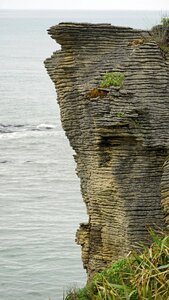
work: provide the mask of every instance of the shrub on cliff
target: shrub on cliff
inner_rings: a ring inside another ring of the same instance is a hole
[[[169,17],[163,17],[161,20],[161,24],[165,27],[169,25]]]
[[[104,73],[103,78],[100,85],[102,89],[103,88],[107,88],[111,86],[117,87],[121,87],[123,85],[124,79],[124,74],[123,74],[119,72],[109,72],[105,74]]]
[[[149,248],[145,246],[143,254],[133,253],[127,258],[120,260],[112,265],[112,267],[100,273],[94,277],[93,281],[84,288],[83,289],[75,290],[66,297],[65,300],[124,300],[122,299],[131,300],[164,300],[168,299],[169,291],[169,236],[160,237],[153,233],[154,242]]]
[[[152,36],[153,38],[161,49],[162,50],[167,53],[169,52],[169,17],[165,17],[161,19],[161,23],[160,24],[153,27],[151,31],[152,31]]]

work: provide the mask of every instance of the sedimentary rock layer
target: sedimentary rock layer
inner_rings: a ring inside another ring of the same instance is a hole
[[[87,270],[89,278],[118,258],[124,256],[141,241],[149,241],[148,227],[165,227],[164,218],[169,225],[168,213],[169,195],[169,164],[168,160],[169,148],[169,54],[164,54],[148,32],[129,28],[117,27],[106,24],[84,24],[62,23],[49,29],[49,33],[61,46],[61,50],[53,54],[45,63],[48,72],[56,87],[60,107],[62,124],[70,143],[76,154],[77,173],[80,178],[82,195],[86,205],[89,218],[88,224],[81,224],[77,232],[77,241],[82,247],[82,257],[84,266]],[[105,89],[99,89],[104,73],[116,71],[124,75],[124,85],[115,87],[111,86]],[[92,96],[92,89],[98,90],[98,94]]]

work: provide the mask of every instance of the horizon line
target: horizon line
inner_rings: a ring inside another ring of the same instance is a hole
[[[152,11],[165,12],[169,12],[169,9],[164,9],[166,10],[160,9],[141,9],[129,8],[131,9],[126,8],[120,9],[121,8],[103,9],[96,9],[90,8],[92,9],[76,8],[66,8],[68,9],[60,8],[0,8],[0,10],[10,10],[15,11],[13,10],[26,11],[59,11]]]

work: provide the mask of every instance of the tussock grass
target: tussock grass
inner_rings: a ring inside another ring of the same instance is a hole
[[[65,300],[124,300],[122,299],[131,300],[169,300],[169,236],[164,235],[160,236],[151,231],[154,242],[150,247],[145,246],[142,254],[137,253],[133,253],[128,257],[120,260],[113,264],[111,267],[96,275],[91,283],[86,285],[86,287],[82,289],[74,290],[66,296]]]
[[[103,78],[100,84],[100,87],[103,88],[107,88],[111,86],[117,87],[121,87],[123,85],[124,79],[124,74],[120,72],[108,72],[103,75]]]

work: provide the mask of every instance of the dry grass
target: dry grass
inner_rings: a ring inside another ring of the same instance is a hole
[[[169,299],[169,236],[164,236],[160,237],[154,233],[152,233],[154,241],[150,248],[146,247],[145,246],[143,254],[133,253],[127,258],[125,258],[112,265],[112,267],[98,274],[91,283],[87,285],[84,289],[74,290],[66,296],[65,300],[124,300],[122,299],[131,300],[165,300]]]

